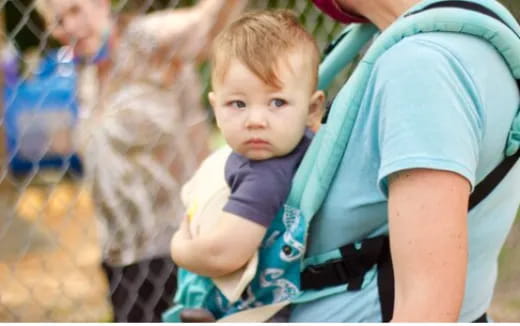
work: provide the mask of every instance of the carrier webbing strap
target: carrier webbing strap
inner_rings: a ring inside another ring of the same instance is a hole
[[[472,322],[473,323],[488,323],[488,320],[486,312],[485,314],[484,314],[480,317]]]
[[[501,22],[520,38],[520,35],[500,17],[494,12],[488,8],[479,4],[471,2],[460,0],[449,0],[430,4],[419,10],[410,12],[404,16],[406,17],[422,12],[432,9],[439,8],[457,8],[469,10],[477,12],[493,18]]]
[[[384,235],[378,237],[364,240],[360,249],[356,250],[352,244],[339,248],[342,258],[314,266],[307,267],[302,273],[302,289],[316,289],[348,283],[348,291],[360,289],[364,274],[376,264],[378,272],[378,286],[383,322],[389,322],[392,318],[394,303],[394,276],[388,236]],[[469,199],[468,211],[474,208],[487,197],[506,176],[520,158],[520,149],[515,154],[506,158],[481,181],[475,188]],[[449,0],[431,4],[419,10],[406,14],[408,16],[436,8],[458,8],[475,11],[500,21],[520,37],[513,29],[491,10],[476,3],[457,0]],[[487,322],[486,314],[479,318],[474,322]],[[516,81],[520,91],[520,80]],[[357,254],[351,250],[357,251]]]
[[[508,173],[516,163],[520,157],[520,149],[515,154],[506,158],[490,173],[476,186],[473,192],[470,197],[469,204],[469,211],[477,205],[490,194],[493,190]]]
[[[327,262],[323,264],[314,265],[307,268],[301,273],[301,288],[305,290],[320,289],[326,287],[339,285],[348,283],[348,291],[360,290],[361,288],[365,273],[381,260],[379,256],[385,252],[385,248],[388,244],[388,238],[386,235],[364,240],[359,250],[353,243],[340,248],[341,258]]]
[[[395,295],[394,282],[394,274],[389,241],[388,236],[385,236],[385,245],[379,259],[377,269],[378,294],[379,294],[382,318],[382,322],[390,322],[392,318],[394,309],[394,299]]]

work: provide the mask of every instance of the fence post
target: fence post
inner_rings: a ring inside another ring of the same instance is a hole
[[[4,89],[4,74],[3,65],[0,65],[0,197],[4,197],[3,202],[8,203],[10,195],[12,195],[14,189],[9,184],[7,179],[8,159],[5,124]],[[3,8],[0,8],[0,51],[3,51],[7,45],[7,41],[4,12]],[[0,208],[4,214],[6,211],[3,206]],[[1,225],[1,219],[0,221],[0,227]]]
[[[0,230],[4,230],[7,225],[12,213],[13,205],[9,203],[14,199],[15,191],[14,187],[10,183],[7,177],[8,167],[8,158],[6,138],[5,121],[4,92],[4,69],[3,64],[0,64],[0,213]],[[0,8],[0,53],[1,55],[7,45],[7,41],[5,25],[4,8]]]
[[[16,211],[16,204],[19,194],[16,185],[9,176],[9,169],[6,127],[5,119],[4,90],[5,80],[3,64],[0,64],[0,235],[0,241],[3,247],[0,251],[0,262],[5,254],[11,251],[9,239],[11,240],[10,233],[13,229],[13,223],[18,222]],[[5,8],[0,8],[0,58],[7,46],[8,40],[5,22]]]
[[[4,171],[3,171],[6,159],[5,127],[4,118],[4,104],[3,97],[4,75],[3,67],[4,66],[0,65],[0,116],[1,120],[0,133],[0,153],[1,171],[0,175],[4,175]],[[0,10],[0,51],[2,51],[6,45],[6,37],[4,15],[4,10]],[[4,183],[3,177],[0,181],[0,185]]]

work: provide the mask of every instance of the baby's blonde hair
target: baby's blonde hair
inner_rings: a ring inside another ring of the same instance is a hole
[[[306,63],[312,78],[312,89],[316,89],[319,60],[319,51],[315,40],[300,24],[295,14],[288,10],[273,10],[271,11],[252,11],[245,14],[221,32],[214,41],[211,61],[212,65],[212,83],[219,82],[225,75],[230,61],[235,58],[245,65],[261,80],[268,85],[279,88],[281,84],[276,72],[278,64],[282,64],[280,59],[285,59],[291,54],[297,51],[307,58]]]

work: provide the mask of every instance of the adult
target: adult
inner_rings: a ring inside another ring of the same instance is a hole
[[[518,163],[489,196],[468,214],[468,199],[473,188],[504,159],[504,150],[512,123],[520,102],[518,86],[503,58],[487,41],[461,33],[431,32],[407,37],[385,52],[376,62],[361,102],[350,140],[325,201],[309,230],[308,255],[318,255],[343,246],[388,233],[395,277],[395,297],[392,320],[396,322],[411,321],[437,322],[482,320],[490,304],[497,275],[497,258],[517,211],[520,200],[520,167]],[[367,279],[360,290],[339,293],[293,307],[291,321],[377,322],[382,320],[377,278]],[[383,31],[413,7],[427,1],[416,0],[315,0],[317,4],[329,15],[342,22],[369,21]],[[482,4],[492,0],[473,0]],[[339,110],[343,103],[334,103]]]
[[[190,8],[164,10],[147,15],[130,17],[113,17],[109,0],[38,0],[37,5],[47,22],[50,32],[60,42],[71,47],[79,68],[80,78],[78,94],[82,108],[82,117],[79,129],[80,149],[92,187],[102,238],[104,267],[109,280],[116,321],[128,322],[149,321],[160,321],[160,315],[170,303],[175,287],[174,267],[169,254],[170,239],[184,211],[179,195],[180,187],[194,171],[207,152],[209,129],[207,115],[200,102],[201,89],[196,66],[203,59],[214,35],[244,7],[246,2],[238,0],[205,0]]]

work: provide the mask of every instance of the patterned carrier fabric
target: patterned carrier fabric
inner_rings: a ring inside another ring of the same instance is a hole
[[[193,303],[203,306],[211,311],[217,319],[248,309],[292,300],[300,294],[300,272],[301,260],[304,253],[305,221],[298,209],[285,205],[274,220],[263,240],[259,253],[259,259],[257,271],[255,277],[246,289],[240,299],[231,304],[211,281],[210,279],[199,276],[184,270],[179,273],[179,278],[185,279],[184,288],[190,288],[189,282],[194,282],[189,295],[181,292],[177,293],[177,299],[184,299],[181,303],[191,307]],[[199,288],[201,293],[194,293],[193,288]]]

